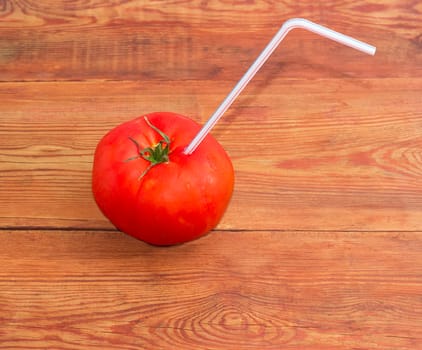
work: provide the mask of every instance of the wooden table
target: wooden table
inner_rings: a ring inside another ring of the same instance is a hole
[[[378,2],[248,1],[28,1],[2,0],[0,4],[0,349],[336,349],[422,349],[422,3],[408,0]],[[115,230],[95,206],[90,187],[93,151],[99,139],[112,127],[144,113],[165,110],[185,114],[203,124],[286,19],[301,16],[378,46],[374,58],[302,30],[292,31],[212,132],[231,156],[236,172],[235,192],[225,216],[214,232],[194,242],[169,248],[155,248]]]

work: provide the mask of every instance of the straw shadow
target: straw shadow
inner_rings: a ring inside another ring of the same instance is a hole
[[[252,79],[251,81],[242,93],[238,97],[223,116],[225,124],[230,124],[235,123],[238,118],[241,117],[242,113],[245,109],[254,105],[254,102],[261,94],[276,78],[280,76],[285,68],[289,63],[284,63],[273,64],[270,69],[264,69],[258,73],[261,76],[257,79]],[[213,135],[217,138],[226,132],[227,132],[227,127],[220,127],[218,123],[213,131]],[[237,81],[233,83],[233,87],[237,82]]]
[[[286,71],[291,73],[284,78],[288,80],[293,79],[291,72],[296,70],[290,67],[298,63],[290,61],[284,62],[272,63],[264,67],[259,73],[258,79],[252,79],[248,85],[233,104],[223,116],[226,126],[224,127],[217,124],[212,134],[218,138],[228,131],[227,124],[230,125],[240,118],[246,109],[256,105],[255,101],[276,79],[280,79]],[[353,74],[348,73],[331,66],[304,61],[300,63],[300,71],[310,72],[310,77],[306,79],[347,79],[355,85],[366,89],[370,88],[370,83],[363,81]],[[304,79],[303,74],[299,79]],[[258,106],[262,108],[264,106]]]

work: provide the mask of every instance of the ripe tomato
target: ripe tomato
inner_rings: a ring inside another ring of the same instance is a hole
[[[119,125],[104,136],[97,146],[94,158],[92,178],[92,189],[97,204],[105,216],[121,231],[154,245],[171,245],[192,240],[205,234],[217,225],[226,209],[232,194],[234,182],[234,171],[230,159],[222,147],[212,136],[208,135],[191,155],[183,154],[184,149],[200,129],[199,125],[191,119],[174,113],[158,112],[149,114]]]

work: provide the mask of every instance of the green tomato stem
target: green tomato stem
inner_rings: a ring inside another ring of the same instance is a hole
[[[143,172],[138,179],[142,179],[149,171],[152,167],[158,164],[165,163],[169,162],[170,142],[171,143],[170,139],[163,131],[159,129],[150,122],[146,115],[144,118],[148,126],[150,127],[163,138],[155,145],[141,149],[139,144],[134,138],[130,137],[128,138],[135,144],[137,151],[137,155],[126,160],[126,162],[141,158],[142,158],[150,162],[150,164]]]

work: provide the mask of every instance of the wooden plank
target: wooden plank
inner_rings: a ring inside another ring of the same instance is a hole
[[[378,47],[379,53],[375,60],[363,60],[362,54],[302,31],[295,31],[291,33],[269,64],[287,77],[324,77],[328,74],[367,77],[395,77],[420,75],[422,58],[420,41],[421,23],[421,9],[410,0],[396,1],[385,4],[369,4],[365,1],[336,1],[335,5],[314,6],[313,2],[273,1],[250,3],[215,2],[190,0],[164,3],[124,1],[106,2],[96,1],[74,2],[70,5],[27,2],[5,3],[0,13],[1,17],[0,28],[2,35],[0,46],[1,81],[106,79],[129,80],[237,80],[286,19],[300,15],[374,44]]]
[[[0,1],[0,318],[0,349],[244,349],[347,350],[352,349],[411,350],[422,348],[421,326],[422,318],[422,117],[422,84],[421,5],[410,0],[372,3],[362,0],[319,3],[312,1],[111,1],[62,2]],[[179,112],[204,123],[285,19],[298,16],[308,18],[378,46],[373,58],[303,31],[293,31],[212,132],[232,157],[236,172],[236,189],[230,206],[217,231],[189,244],[167,248],[154,248],[114,230],[96,207],[89,189],[93,150],[100,137],[113,126],[140,114],[160,110]]]
[[[236,172],[236,185],[233,200],[221,224],[220,229],[248,229],[407,230],[422,230],[422,166],[420,152],[422,144],[421,101],[422,78],[382,79],[338,79],[314,80],[274,78],[264,83],[254,80],[213,132],[232,157]],[[219,82],[150,82],[147,89],[142,82],[90,82],[0,83],[1,114],[0,119],[0,224],[4,227],[54,227],[111,229],[96,207],[90,190],[90,174],[94,149],[99,139],[113,126],[146,112],[169,110],[188,115],[203,123],[225,95],[227,86]]]
[[[154,248],[117,232],[1,231],[0,239],[0,349],[94,349],[98,348],[129,349],[308,349],[418,349],[422,347],[420,324],[422,317],[422,260],[422,232],[395,233],[289,232],[251,232],[243,233],[215,232],[197,241],[169,248]]]

